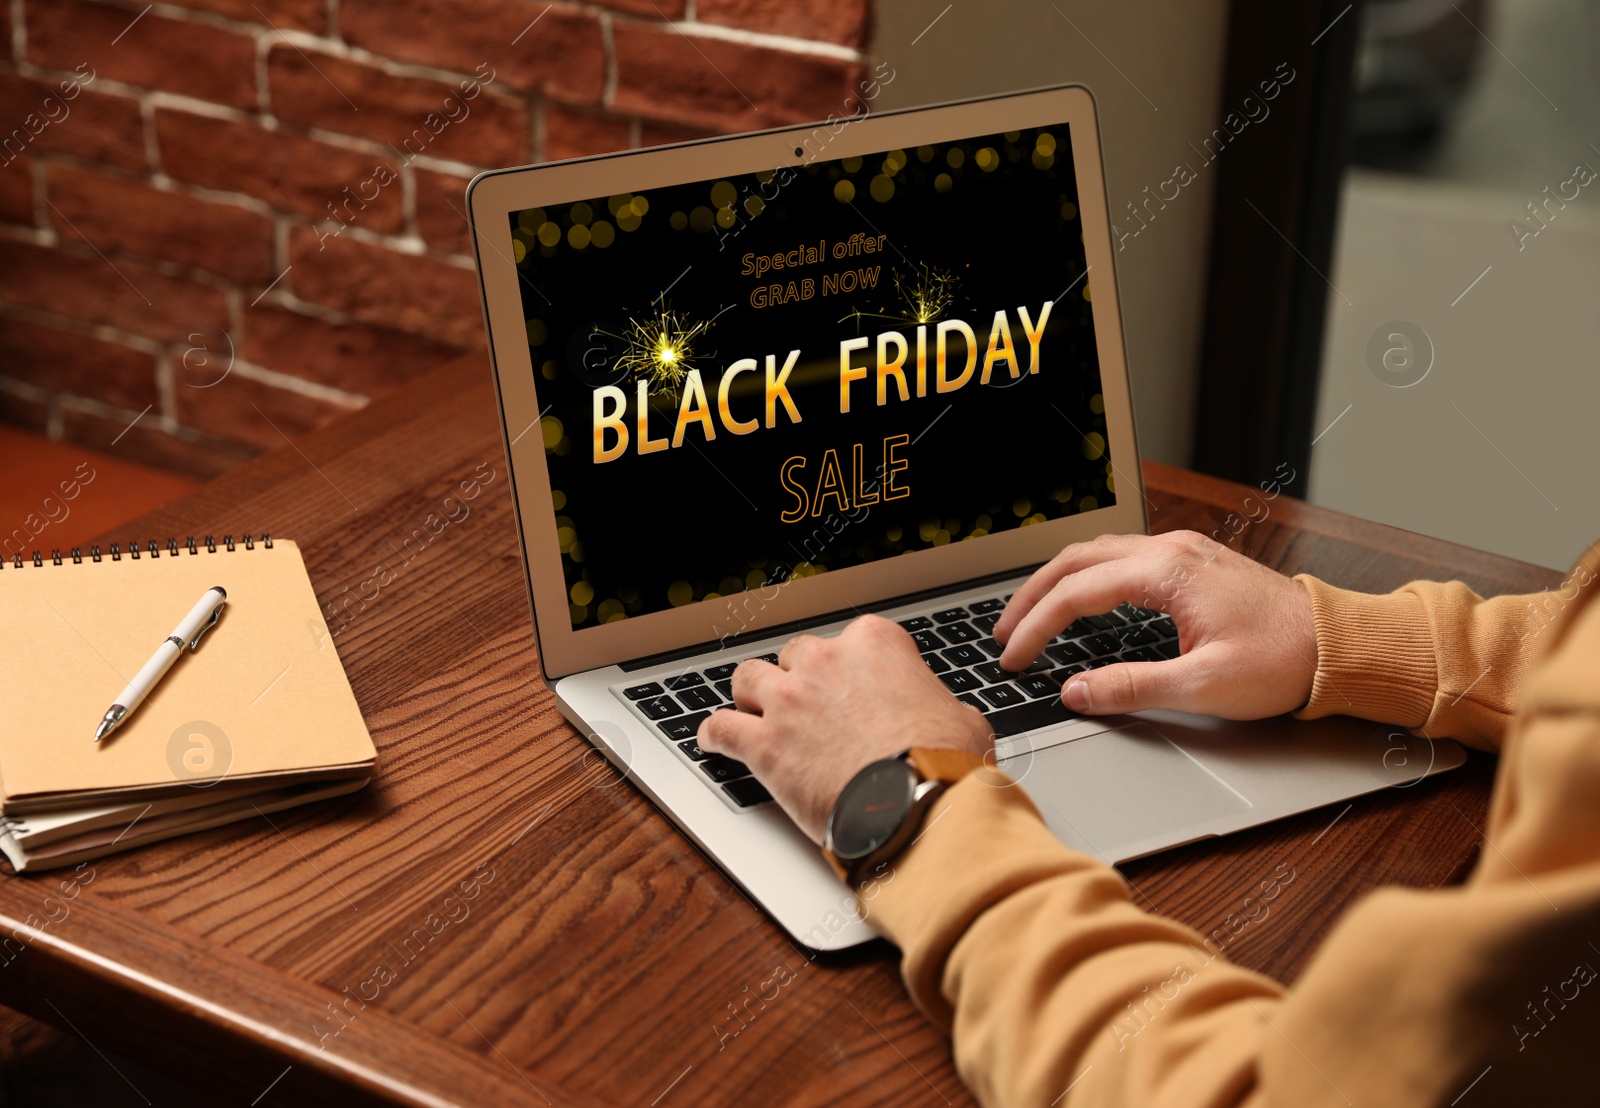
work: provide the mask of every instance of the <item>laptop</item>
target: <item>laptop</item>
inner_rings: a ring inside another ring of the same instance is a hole
[[[874,937],[855,898],[741,763],[700,750],[695,732],[707,713],[731,704],[730,675],[742,659],[774,657],[793,633],[831,634],[869,610],[900,621],[916,639],[932,675],[986,714],[998,738],[996,753],[1063,842],[1113,864],[1419,779],[1462,763],[1462,750],[1353,720],[1230,722],[1173,712],[1082,719],[1060,704],[1059,684],[1079,667],[1175,657],[1179,643],[1158,598],[1074,623],[1025,674],[1001,671],[990,631],[1014,588],[1067,543],[1148,529],[1095,104],[1086,88],[1069,86],[893,113],[871,113],[865,96],[832,122],[487,173],[468,192],[492,361],[541,666],[563,715],[788,934],[814,950],[838,950]]]

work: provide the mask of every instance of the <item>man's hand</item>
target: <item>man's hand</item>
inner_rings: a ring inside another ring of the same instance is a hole
[[[702,749],[744,761],[801,829],[820,843],[832,807],[849,780],[868,763],[895,755],[910,746],[958,748],[984,754],[993,748],[993,736],[979,712],[957,700],[929,669],[908,633],[895,622],[869,614],[852,622],[834,639],[800,635],[782,647],[777,666],[760,660],[746,660],[734,672],[731,689],[739,711],[717,710],[701,724],[697,738]]]
[[[1241,719],[1261,718],[1294,710],[1307,703],[1318,663],[1311,598],[1299,583],[1197,533],[1187,531],[1155,536],[1130,535],[1108,536],[1067,547],[1014,594],[992,634],[1005,648],[1000,660],[1005,669],[1023,670],[1053,637],[1080,617],[1105,613],[1122,603],[1168,611],[1178,628],[1182,656],[1169,661],[1119,663],[1074,676],[1063,689],[1063,701],[1079,712],[1100,714],[1167,708]]]

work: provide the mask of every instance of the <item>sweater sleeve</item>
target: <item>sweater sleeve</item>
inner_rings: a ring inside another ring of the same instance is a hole
[[[1266,916],[1280,896],[1315,895],[1312,869],[1241,876],[1239,913],[1208,935],[1141,911],[1128,884],[1113,870],[1053,839],[1022,789],[998,770],[979,770],[940,797],[916,843],[859,893],[869,921],[902,949],[905,983],[921,1008],[953,1035],[956,1066],[983,1105],[1221,1108],[1232,1105],[1577,1103],[1592,1093],[1592,1047],[1600,1024],[1600,861],[1600,683],[1593,679],[1600,652],[1600,608],[1584,596],[1544,646],[1550,653],[1509,729],[1479,865],[1465,887],[1436,891],[1388,890],[1365,899],[1337,926],[1293,990],[1226,960],[1227,936]],[[1402,612],[1422,599],[1396,601]]]
[[[1319,654],[1311,698],[1296,716],[1308,719],[1343,714],[1406,727],[1431,739],[1452,738],[1485,750],[1499,750],[1508,721],[1517,707],[1530,665],[1543,651],[1548,627],[1594,575],[1581,563],[1560,589],[1544,593],[1483,599],[1462,583],[1414,582],[1384,596],[1339,589],[1306,574],[1297,577],[1311,595]]]

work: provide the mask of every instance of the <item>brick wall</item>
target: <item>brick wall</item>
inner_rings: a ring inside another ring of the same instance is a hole
[[[867,39],[867,0],[614,0],[585,4],[497,0],[178,0],[150,5],[119,0],[0,0],[0,420],[183,472],[207,477],[353,408],[484,341],[462,190],[476,171],[841,115]]]

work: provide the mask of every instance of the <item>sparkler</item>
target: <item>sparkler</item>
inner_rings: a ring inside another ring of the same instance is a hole
[[[645,379],[650,389],[676,394],[689,370],[696,368],[701,357],[697,349],[697,341],[709,331],[716,318],[691,323],[663,306],[655,315],[642,319],[630,318],[619,337],[627,346],[614,365],[636,380]]]
[[[959,280],[955,275],[941,272],[926,263],[913,263],[909,272],[897,269],[893,273],[894,288],[905,310],[900,313],[869,313],[854,309],[840,320],[876,318],[907,325],[931,323],[941,319],[954,302]]]

